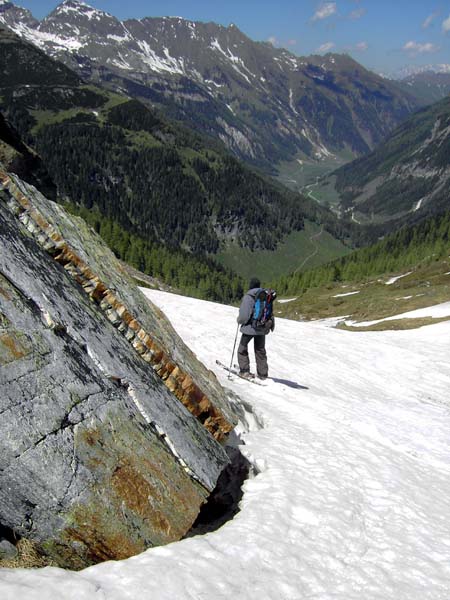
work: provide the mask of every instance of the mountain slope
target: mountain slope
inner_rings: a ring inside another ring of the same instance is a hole
[[[318,158],[345,150],[355,155],[364,154],[418,106],[412,95],[399,89],[397,85],[370,72],[344,54],[301,58],[267,43],[254,43],[233,25],[226,28],[212,23],[197,23],[174,17],[119,21],[115,17],[74,0],[66,0],[40,23],[8,2],[0,7],[0,21],[94,81],[102,81],[162,108],[172,117],[183,121],[221,140],[237,155],[272,170],[279,160],[291,160],[298,155]]]
[[[3,599],[56,600],[63,598],[81,600],[137,598],[191,600],[193,596],[221,600],[232,597],[242,600],[293,598],[388,600],[437,600],[448,596],[450,516],[448,469],[450,454],[448,441],[450,369],[448,358],[449,322],[406,332],[353,333],[332,329],[329,322],[293,322],[280,319],[267,344],[271,378],[265,389],[237,379],[231,380],[214,364],[218,354],[216,330],[223,332],[223,347],[232,350],[237,309],[156,292],[151,298],[166,313],[191,349],[243,401],[246,423],[241,424],[242,451],[259,473],[245,482],[240,515],[219,530],[144,553],[130,561],[114,561],[77,573],[53,570],[32,570],[2,573],[0,589]]]
[[[384,223],[388,229],[397,226],[401,223],[414,223],[430,214],[441,212],[449,207],[450,173],[450,97],[443,100],[413,115],[393,132],[386,140],[371,153],[342,167],[318,185],[315,192],[316,196],[326,193],[334,192],[342,212],[346,213],[358,222]]]
[[[224,243],[253,249],[273,249],[290,232],[303,230],[304,219],[322,223],[328,231],[341,238],[348,237],[349,229],[340,225],[330,213],[317,207],[313,202],[287,190],[246,167],[215,144],[166,120],[137,101],[83,83],[76,75],[6,29],[0,31],[0,69],[11,69],[11,76],[0,85],[0,107],[29,144],[38,150],[59,190],[60,195],[85,208],[92,209],[143,240],[193,252],[215,254]]]
[[[415,226],[404,227],[372,245],[358,250],[344,257],[317,268],[283,277],[272,284],[280,293],[295,297],[279,306],[278,314],[290,318],[325,318],[346,315],[354,319],[378,319],[447,301],[450,297],[449,245],[450,241],[450,209],[442,214],[422,220]]]
[[[398,82],[401,87],[412,94],[425,106],[441,100],[450,94],[450,66],[448,70],[444,72],[426,71],[409,75]]]

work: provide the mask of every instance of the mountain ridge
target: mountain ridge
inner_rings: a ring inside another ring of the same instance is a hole
[[[39,152],[58,188],[60,197],[93,213],[95,226],[105,230],[122,257],[129,252],[125,240],[140,235],[141,245],[137,241],[132,265],[146,264],[149,255],[154,266],[156,247],[163,245],[178,252],[192,251],[194,256],[215,255],[223,241],[252,250],[273,249],[290,232],[304,230],[304,219],[323,224],[324,228],[341,240],[349,237],[350,228],[338,222],[333,215],[302,196],[292,192],[240,162],[215,143],[205,143],[202,137],[170,122],[138,101],[86,84],[68,69],[7,29],[0,29],[0,66],[4,70],[9,66],[11,73],[6,85],[2,87],[0,108],[28,143]],[[240,284],[235,280],[232,293],[226,292],[226,297],[233,298]],[[222,283],[213,286],[219,294]],[[121,228],[114,241],[116,226]]]
[[[316,159],[346,149],[356,155],[365,153],[418,106],[413,95],[369,71],[346,55],[299,57],[283,49],[274,48],[270,43],[252,41],[234,25],[225,26],[185,20],[177,17],[130,19],[123,22],[108,14],[72,0],[67,0],[37,25],[30,12],[25,16],[10,3],[0,9],[0,20],[19,34],[35,42],[50,55],[58,57],[91,81],[102,81],[166,110],[169,116],[188,123],[219,139],[238,156],[272,171],[280,159],[294,159],[298,154]]]

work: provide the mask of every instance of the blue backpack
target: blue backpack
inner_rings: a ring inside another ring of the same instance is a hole
[[[273,315],[273,303],[277,295],[275,291],[271,289],[266,289],[260,288],[256,294],[251,323],[254,328],[264,328]]]

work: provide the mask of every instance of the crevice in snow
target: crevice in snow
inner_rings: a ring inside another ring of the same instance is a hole
[[[243,497],[243,485],[246,480],[253,475],[257,475],[257,472],[249,461],[241,452],[238,446],[234,445],[238,439],[241,444],[239,437],[231,435],[230,440],[225,448],[230,460],[229,464],[222,472],[213,491],[210,495],[207,502],[203,505],[195,522],[190,530],[184,537],[187,538],[215,531],[227,522],[234,518],[240,510],[239,505]]]
[[[228,399],[239,419],[238,425],[230,434],[225,449],[230,460],[229,464],[222,472],[214,489],[201,509],[199,514],[190,531],[186,534],[186,538],[200,535],[217,530],[224,524],[234,518],[240,510],[239,506],[243,496],[243,485],[246,480],[255,477],[267,468],[265,462],[241,451],[240,447],[245,446],[244,437],[246,433],[263,429],[264,425],[262,417],[256,412],[251,404],[228,389]]]

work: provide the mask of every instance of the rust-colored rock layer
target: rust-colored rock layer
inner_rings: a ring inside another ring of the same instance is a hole
[[[215,406],[195,382],[169,355],[159,342],[146,331],[142,325],[115,294],[71,247],[53,225],[49,223],[22,192],[6,171],[0,169],[0,182],[9,195],[8,207],[32,235],[37,242],[80,284],[87,295],[97,304],[111,323],[125,338],[146,363],[150,365],[163,381],[167,387],[193,415],[197,417],[216,440],[222,441],[234,427],[219,408]]]

